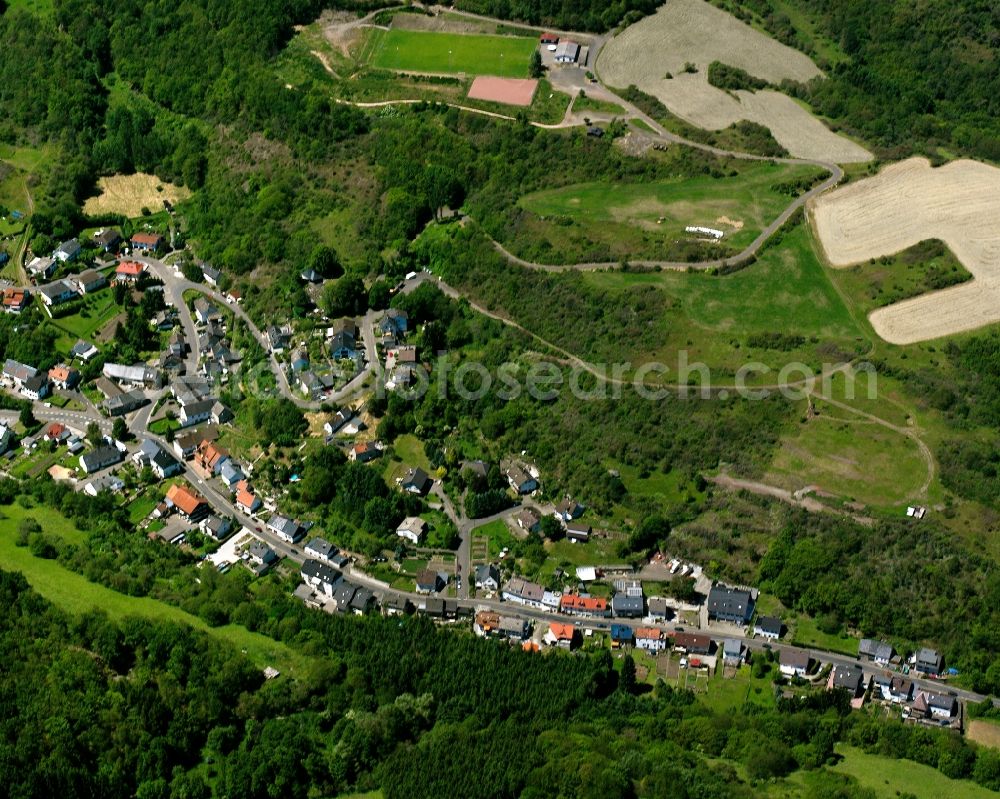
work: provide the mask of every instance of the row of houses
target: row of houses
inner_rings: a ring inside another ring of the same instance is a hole
[[[300,573],[304,584],[295,593],[306,602],[342,613],[350,613],[362,615],[370,611],[376,604],[375,595],[368,589],[346,580],[339,570],[321,561],[310,558],[303,562]]]

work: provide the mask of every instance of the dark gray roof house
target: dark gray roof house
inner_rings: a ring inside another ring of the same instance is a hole
[[[858,696],[862,692],[863,674],[861,667],[854,664],[835,664],[831,673],[830,684],[832,688],[841,688],[847,690],[852,697]]]
[[[941,654],[935,650],[926,647],[920,649],[916,654],[915,667],[917,671],[928,674],[940,674],[943,667],[943,658]]]
[[[859,643],[859,656],[874,661],[882,663],[888,663],[892,658],[894,651],[893,647],[889,643],[880,640],[864,638]]]
[[[408,471],[401,481],[401,486],[406,492],[423,495],[427,493],[432,486],[432,482],[426,473],[421,468],[413,468]]]
[[[780,638],[783,630],[783,624],[780,618],[769,616],[759,616],[754,625],[754,633],[761,636],[774,639]]]
[[[708,618],[740,624],[748,622],[752,614],[754,604],[750,592],[743,589],[734,588],[717,583],[709,592],[708,601]]]
[[[629,596],[623,593],[616,593],[613,597],[611,602],[612,612],[615,617],[622,618],[642,618],[644,611],[644,599],[640,596],[637,597]]]

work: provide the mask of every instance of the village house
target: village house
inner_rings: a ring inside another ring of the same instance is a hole
[[[336,556],[339,551],[337,547],[319,536],[311,540],[304,548],[304,552],[308,556],[330,564],[332,558]]]
[[[212,409],[215,402],[213,399],[208,399],[182,405],[178,418],[181,427],[190,427],[209,420],[212,414]]]
[[[528,473],[525,469],[518,465],[514,464],[507,469],[505,474],[509,484],[512,489],[519,494],[528,494],[534,491],[538,488],[538,481]]]
[[[76,260],[81,252],[82,248],[78,240],[74,238],[60,244],[52,253],[52,257],[61,263],[65,263]]]
[[[537,532],[541,529],[541,516],[535,508],[526,507],[515,514],[513,518],[520,528],[530,533]]]
[[[176,438],[173,443],[173,448],[176,456],[186,461],[195,455],[201,441],[200,437],[193,433]]]
[[[80,377],[79,371],[64,364],[60,364],[49,370],[48,375],[49,379],[55,387],[61,390],[68,390],[72,389],[78,384]]]
[[[409,541],[415,545],[419,545],[427,529],[427,524],[422,518],[410,516],[404,519],[399,525],[396,530],[396,535],[401,538]]]
[[[218,542],[223,541],[230,533],[232,529],[232,524],[230,520],[213,514],[201,520],[199,526],[203,534]]]
[[[570,650],[578,643],[578,633],[576,629],[572,624],[553,622],[550,626],[543,639],[546,644]]]
[[[408,315],[406,311],[394,308],[389,308],[385,313],[379,323],[379,329],[381,333],[397,336],[402,336],[406,334],[408,330]]]
[[[943,658],[941,654],[935,650],[928,648],[921,648],[915,655],[914,668],[919,672],[929,675],[938,675],[942,673],[943,667]]]
[[[812,659],[808,653],[798,650],[788,649],[784,649],[780,651],[779,660],[779,670],[782,675],[789,677],[805,677],[811,667]]]
[[[198,446],[194,456],[194,462],[206,475],[215,475],[219,474],[224,463],[229,460],[229,456],[228,452],[211,441],[204,439]]]
[[[768,616],[759,616],[756,620],[754,626],[754,634],[772,640],[777,640],[781,637],[784,627],[780,618]]]
[[[89,269],[82,272],[71,279],[75,284],[78,294],[82,296],[96,292],[107,285],[107,280],[104,275],[92,269]]]
[[[724,663],[728,665],[738,665],[742,664],[744,657],[744,648],[742,642],[736,639],[727,638],[722,641],[722,654]]]
[[[573,594],[563,594],[560,601],[560,612],[572,615],[591,618],[602,618],[610,616],[610,609],[607,599],[600,597],[590,597]]]
[[[278,555],[268,546],[263,542],[259,540],[255,540],[246,551],[247,559],[246,564],[255,575],[260,576],[270,569],[278,560]]]
[[[216,400],[212,405],[210,415],[210,419],[213,424],[225,424],[233,420],[236,417],[230,408],[220,401]]]
[[[592,528],[589,524],[577,521],[572,521],[566,524],[566,537],[570,542],[577,543],[584,543],[589,541],[592,532]]]
[[[102,373],[104,377],[115,381],[121,385],[136,388],[151,388],[156,389],[161,388],[163,383],[162,376],[157,370],[143,364],[129,365],[108,362],[104,364]]]
[[[140,232],[133,235],[131,239],[131,244],[133,249],[144,252],[156,252],[164,247],[164,239],[162,235],[156,233],[144,232]]]
[[[31,377],[24,381],[21,387],[21,394],[26,398],[32,401],[37,401],[49,395],[50,393],[50,386],[47,375],[39,373]]]
[[[617,624],[610,625],[610,636],[612,648],[617,648],[626,645],[633,645],[635,640],[632,628],[627,625]]]
[[[959,707],[957,698],[950,694],[936,692],[925,689],[918,689],[915,694],[913,702],[910,709],[912,717],[929,717],[940,721],[949,719],[957,715]]]
[[[19,314],[30,305],[31,300],[30,291],[20,288],[8,287],[3,290],[2,295],[3,310],[8,313],[15,314]]]
[[[96,346],[91,343],[82,340],[78,340],[69,353],[73,359],[78,359],[84,362],[88,362],[99,353]]]
[[[67,302],[78,296],[78,288],[74,281],[67,279],[63,279],[44,285],[37,289],[38,294],[44,305],[50,308]]]
[[[709,620],[717,620],[741,625],[745,625],[753,614],[754,601],[749,591],[719,584],[715,584],[710,590],[707,603]]]
[[[645,651],[656,653],[663,651],[666,647],[666,641],[662,631],[656,628],[651,627],[647,628],[639,628],[635,630],[635,643],[636,647]]]
[[[2,375],[7,384],[19,390],[28,379],[34,377],[38,374],[38,370],[29,365],[21,363],[12,359],[7,359],[4,364]]]
[[[500,573],[498,568],[492,564],[480,564],[475,567],[474,576],[475,588],[489,591],[495,591],[499,590],[500,584]]]
[[[207,284],[217,288],[222,277],[221,270],[206,263],[201,265],[201,267],[204,280]]]
[[[874,690],[882,700],[897,704],[909,702],[913,694],[914,685],[912,681],[901,676],[885,673],[874,675],[872,683]]]
[[[62,444],[68,440],[72,434],[66,426],[60,423],[52,423],[46,430],[44,436],[44,440],[48,442],[54,442],[58,445]]]
[[[230,490],[235,491],[235,486],[242,481],[245,480],[245,476],[240,465],[232,459],[228,459],[222,465],[219,471],[219,478]]]
[[[503,587],[502,600],[540,609],[543,607],[542,600],[545,590],[542,586],[525,580],[521,578],[513,578]]]
[[[294,544],[301,540],[312,526],[311,522],[304,524],[297,520],[290,519],[280,514],[273,514],[267,522],[266,527],[273,532],[283,541],[290,544]]]
[[[29,276],[36,281],[45,280],[49,280],[55,272],[58,267],[59,263],[56,259],[45,257],[35,257],[26,265],[26,271]]]
[[[168,508],[173,508],[183,517],[192,522],[198,521],[210,513],[211,509],[207,502],[198,494],[185,484],[174,484],[169,487],[165,499]]]
[[[89,496],[96,497],[100,494],[105,492],[110,493],[118,493],[122,491],[124,487],[124,481],[116,475],[108,474],[94,479],[84,484],[83,488],[83,492]]]
[[[862,668],[854,664],[834,664],[827,683],[828,690],[839,689],[846,690],[851,698],[858,698],[865,690]]]
[[[370,441],[368,442],[360,442],[350,447],[347,454],[348,460],[352,462],[367,463],[380,457],[383,453],[380,442]]]
[[[330,340],[330,355],[335,360],[353,359],[357,351],[358,325],[354,319],[341,319],[335,321],[331,329],[332,333]]]
[[[640,618],[644,615],[645,605],[642,595],[636,596],[630,596],[623,592],[618,592],[612,598],[612,614],[617,618]]]
[[[141,278],[145,271],[145,265],[138,262],[130,261],[121,261],[116,268],[113,283],[120,284],[135,285]]]
[[[556,507],[554,513],[555,517],[566,524],[580,517],[585,510],[583,506],[569,497],[565,497]]]
[[[300,573],[304,583],[310,586],[318,592],[328,597],[334,597],[343,582],[341,573],[327,564],[311,558],[303,562]]]
[[[122,454],[117,448],[108,446],[99,446],[92,451],[81,456],[79,460],[80,466],[84,473],[91,474],[104,469],[121,462],[123,458]]]
[[[415,587],[417,593],[435,593],[442,589],[446,584],[440,573],[430,569],[424,569],[416,576]]]
[[[420,495],[426,494],[432,486],[432,482],[425,472],[419,468],[411,468],[404,476],[401,480],[400,484],[403,490],[409,493]]]
[[[242,479],[236,486],[235,502],[238,508],[247,514],[251,514],[258,510],[262,504],[261,500],[251,489],[247,481]]]
[[[675,649],[687,654],[702,655],[707,655],[711,653],[712,645],[712,639],[708,636],[699,634],[683,632],[679,632],[675,634],[673,644]]]
[[[864,638],[859,643],[859,657],[872,661],[879,665],[885,666],[889,664],[894,654],[894,650],[891,644],[880,640]]]
[[[121,237],[118,231],[109,228],[96,231],[93,236],[94,244],[105,253],[109,253],[115,250],[121,241]]]
[[[144,406],[150,402],[149,400],[141,390],[136,390],[128,392],[121,392],[109,395],[103,406],[108,413],[112,417],[125,415],[133,412]]]
[[[667,621],[673,617],[673,611],[664,597],[652,597],[648,599],[647,608],[648,616],[652,621],[661,622]]]

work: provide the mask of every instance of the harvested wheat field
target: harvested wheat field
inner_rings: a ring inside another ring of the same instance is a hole
[[[942,239],[975,279],[969,282],[891,305],[873,312],[868,316],[877,334],[890,343],[909,344],[962,332],[1000,321],[1000,169],[974,161],[960,160],[935,169],[925,158],[914,158],[886,167],[879,175],[857,182],[815,199],[811,209],[814,226],[831,265],[843,267],[900,251],[926,239]]]
[[[782,44],[702,0],[669,0],[657,13],[634,24],[606,44],[599,57],[598,68],[602,78],[610,85],[624,88],[632,84],[661,100],[672,113],[703,129],[720,130],[744,119],[769,127],[776,140],[794,156],[843,163],[868,161],[872,154],[855,143],[830,131],[817,119],[786,95],[772,91],[729,93],[708,84],[707,68],[714,61],[722,61],[775,84],[786,78],[803,82],[823,75],[807,55]],[[697,73],[684,72],[687,63],[696,64]]]
[[[967,737],[971,740],[977,743],[995,748],[1000,749],[1000,724],[986,720],[973,720],[969,722],[967,729]]]
[[[98,179],[99,195],[86,200],[83,212],[93,216],[110,213],[123,215],[130,218],[142,216],[144,208],[154,213],[163,210],[163,201],[166,200],[173,204],[192,196],[189,189],[165,182],[153,175],[142,173],[130,175],[117,175]]]

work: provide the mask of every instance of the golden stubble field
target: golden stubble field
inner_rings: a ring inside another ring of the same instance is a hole
[[[811,205],[811,218],[827,258],[834,267],[844,267],[901,251],[921,241],[935,238],[944,241],[975,279],[970,282],[899,302],[872,312],[869,317],[876,334],[892,344],[909,344],[963,332],[1000,321],[1000,169],[971,160],[959,160],[935,169],[925,158],[913,158],[886,167],[876,176],[855,182],[818,198]]]
[[[606,44],[599,57],[598,71],[609,85],[624,88],[632,84],[661,100],[671,112],[693,124],[709,130],[720,130],[744,119],[769,127],[776,140],[796,157],[844,163],[869,161],[873,156],[861,146],[833,132],[790,97],[775,91],[729,93],[708,84],[707,66],[717,60],[742,69],[755,76],[776,84],[787,78],[804,83],[823,74],[808,56],[780,43],[703,0],[669,0],[656,13],[634,24]],[[687,62],[697,65],[697,73],[684,71]]]
[[[84,212],[89,215],[98,215],[111,213],[124,215],[130,218],[141,217],[144,207],[153,213],[164,210],[163,199],[175,204],[190,197],[192,193],[188,188],[171,184],[161,180],[155,176],[143,173],[129,175],[117,175],[98,179],[99,195],[87,199],[84,205]]]

